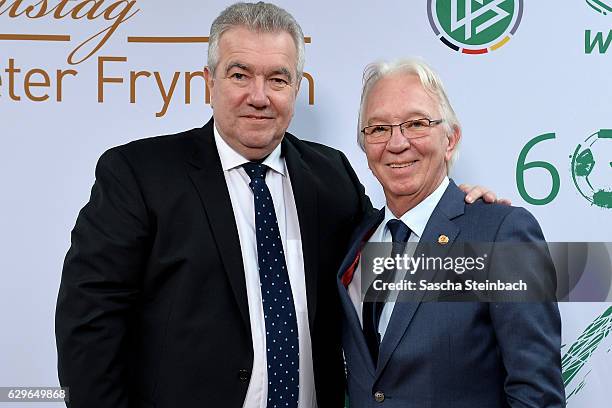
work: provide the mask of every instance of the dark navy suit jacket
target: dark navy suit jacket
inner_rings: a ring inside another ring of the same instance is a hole
[[[566,406],[561,374],[560,349],[561,322],[557,306],[554,302],[524,303],[434,302],[400,302],[396,303],[380,348],[377,364],[372,361],[355,309],[341,278],[358,255],[362,243],[371,231],[381,223],[384,217],[384,210],[380,210],[362,223],[352,237],[353,244],[338,273],[338,283],[343,311],[343,343],[348,375],[348,390],[351,408],[374,407],[429,408],[487,408],[520,407],[541,408]],[[543,241],[544,237],[535,218],[526,209],[479,202],[467,206],[463,194],[452,180],[428,222],[420,242],[437,243],[441,233],[449,237],[448,244],[439,246],[437,255],[443,255],[458,242]],[[548,252],[526,255],[515,260],[518,266],[551,275],[545,279],[555,280]],[[384,396],[382,403],[374,399],[377,392],[379,400]]]

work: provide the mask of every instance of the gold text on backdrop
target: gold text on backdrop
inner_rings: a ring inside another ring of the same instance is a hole
[[[61,0],[52,7],[47,0],[25,2],[21,0],[15,0],[11,2],[0,0],[0,15],[6,15],[11,18],[24,18],[33,19],[46,18],[58,20],[65,19],[79,20],[85,18],[89,20],[95,20],[101,18],[107,21],[112,21],[111,25],[106,27],[81,43],[70,53],[67,59],[69,64],[76,65],[86,60],[98,51],[111,37],[116,31],[120,25],[138,13],[140,9],[132,10],[138,0],[123,0],[108,2],[104,0],[84,0],[80,1],[68,0]],[[88,44],[92,48],[87,51]]]

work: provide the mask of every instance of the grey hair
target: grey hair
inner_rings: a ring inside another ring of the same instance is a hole
[[[357,138],[358,143],[361,149],[365,151],[365,145],[364,136],[361,131],[364,125],[364,111],[368,94],[374,85],[380,80],[393,74],[402,73],[413,74],[417,76],[421,84],[428,93],[438,102],[441,117],[444,121],[442,125],[448,137],[453,133],[455,129],[461,129],[461,126],[446,94],[442,81],[434,70],[426,62],[416,59],[400,59],[393,61],[383,61],[372,63],[366,66],[363,76],[363,82],[358,121]],[[458,145],[454,151],[452,157],[446,165],[448,173],[456,159]]]
[[[213,21],[210,31],[208,51],[208,67],[213,75],[217,66],[219,57],[219,42],[223,33],[235,27],[244,27],[255,32],[286,32],[291,35],[296,47],[297,53],[296,69],[297,75],[297,84],[301,81],[305,59],[305,51],[304,36],[301,27],[289,12],[273,4],[263,2],[253,3],[245,3],[239,2],[228,7]]]

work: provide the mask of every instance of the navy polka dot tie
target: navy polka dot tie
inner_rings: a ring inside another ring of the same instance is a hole
[[[251,179],[249,185],[254,195],[255,220],[259,273],[266,331],[267,364],[268,378],[268,395],[267,408],[297,408],[299,391],[299,351],[297,325],[294,303],[281,239],[273,202],[270,192],[265,182],[267,166],[253,162],[242,165]]]

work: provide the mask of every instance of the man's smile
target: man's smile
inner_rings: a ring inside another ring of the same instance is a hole
[[[410,167],[414,165],[414,164],[418,162],[418,160],[412,160],[414,161],[396,162],[387,164],[387,166],[391,167],[392,168],[401,168]]]
[[[256,115],[243,115],[242,118],[248,119],[250,120],[261,121],[274,119],[274,118],[270,116]]]

